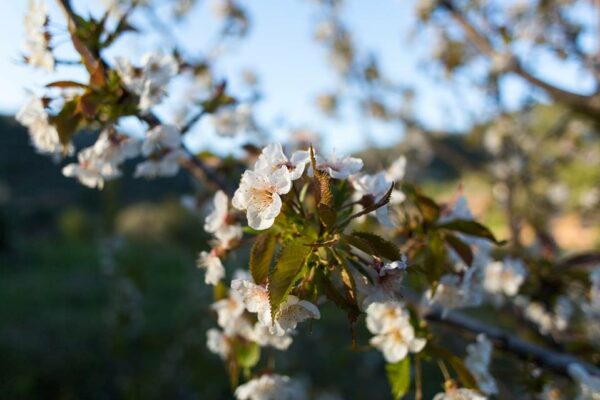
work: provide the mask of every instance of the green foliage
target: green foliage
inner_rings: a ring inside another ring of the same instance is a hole
[[[396,363],[386,365],[386,374],[391,388],[391,392],[394,400],[399,400],[403,398],[409,390],[411,381],[410,376],[410,359],[408,356]]]
[[[268,291],[269,289],[269,299],[271,307],[271,315],[276,315],[280,306],[286,299],[304,266],[308,257],[312,251],[312,247],[306,246],[301,237],[295,240],[284,244],[269,278]]]
[[[250,271],[255,282],[258,284],[264,283],[266,281],[269,274],[272,261],[276,246],[276,239],[274,235],[266,233],[258,236],[257,237],[251,250],[250,259]]]
[[[385,258],[394,261],[401,259],[401,255],[397,246],[391,242],[377,235],[366,232],[358,232],[356,231],[349,235],[340,235],[342,242],[348,245],[355,247],[368,254],[381,258]]]
[[[493,242],[497,244],[503,244],[503,241],[498,241],[490,230],[486,227],[480,223],[472,220],[456,219],[451,221],[437,225],[437,228],[442,229],[455,231],[463,233],[468,235],[473,236],[484,238]]]

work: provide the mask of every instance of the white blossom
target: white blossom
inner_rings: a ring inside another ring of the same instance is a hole
[[[365,276],[359,272],[353,269],[351,272],[358,292],[359,303],[365,310],[372,302],[383,302],[393,300],[399,296],[402,285],[404,274],[407,268],[406,257],[403,255],[401,259],[390,263],[380,263],[374,262],[373,268],[365,270],[369,274],[370,280]]]
[[[289,172],[284,166],[272,173],[248,170],[244,172],[241,179],[240,186],[236,191],[231,204],[237,209],[246,211],[249,226],[257,230],[262,230],[270,228],[281,211],[282,201],[280,195],[288,193],[291,189],[292,184]]]
[[[388,363],[395,363],[405,358],[409,352],[416,353],[421,351],[424,347],[426,343],[426,339],[415,337],[414,329],[410,323],[410,318],[408,313],[400,302],[393,301],[383,303],[373,302],[366,308],[367,318],[366,322],[368,330],[375,335],[370,341],[371,345],[379,349]]]
[[[141,148],[142,154],[147,157],[157,152],[181,148],[181,135],[179,129],[173,125],[164,124],[166,125],[158,125],[147,132]]]
[[[141,148],[142,155],[150,158],[136,166],[135,177],[141,177],[152,178],[160,176],[175,176],[179,171],[181,161],[189,158],[189,155],[185,152],[181,146],[181,135],[178,129],[172,125],[159,125],[147,132]]]
[[[212,205],[212,209],[210,213],[206,216],[204,226],[204,230],[210,233],[214,233],[221,229],[227,225],[227,220],[229,212],[229,206],[228,208],[229,198],[223,191],[219,190],[214,194]]]
[[[55,66],[55,60],[51,50],[50,42],[49,41],[50,37],[47,31],[47,23],[48,19],[47,8],[43,1],[33,0],[29,0],[28,9],[24,19],[25,40],[24,47],[27,52],[26,60],[31,66],[42,68],[49,71],[53,71]]]
[[[197,263],[198,267],[206,270],[205,275],[205,284],[217,285],[221,279],[225,276],[225,269],[219,257],[211,253],[205,252],[207,251],[202,251],[199,256]]]
[[[272,347],[279,350],[286,350],[291,345],[293,340],[292,337],[286,334],[282,335],[276,335],[271,332],[270,328],[267,327],[258,322],[254,326],[247,339],[251,340],[255,342],[259,345],[263,347]]]
[[[37,98],[33,98],[23,106],[16,116],[17,121],[28,128],[30,139],[32,144],[38,153],[42,154],[61,155],[67,154],[73,151],[72,145],[65,146],[61,143],[58,132],[54,126],[49,123],[49,117],[44,107],[42,99]]]
[[[142,66],[140,69],[136,68],[127,60],[120,57],[116,59],[115,68],[126,88],[140,97],[139,107],[141,111],[145,112],[162,101],[166,93],[166,87],[172,78],[177,74],[179,66],[176,59],[171,55],[165,55],[159,52],[145,54],[142,59]]]
[[[245,311],[245,305],[239,293],[235,291],[230,291],[228,297],[217,301],[212,304],[210,308],[217,313],[217,320],[218,324],[224,331],[228,335],[233,335],[239,332],[239,326],[238,321]]]
[[[507,296],[513,296],[517,294],[520,287],[524,281],[526,276],[526,268],[520,260],[509,258],[507,258],[503,261],[498,261],[491,263],[485,268],[484,275],[484,286],[487,291],[492,294],[503,294]]]
[[[211,352],[220,356],[224,361],[228,358],[231,351],[231,346],[228,341],[226,336],[220,330],[215,328],[212,328],[207,331],[207,347]]]
[[[457,388],[448,389],[445,393],[439,393],[434,396],[432,400],[485,400],[488,398],[473,390],[464,388],[455,389]]]
[[[94,188],[102,189],[105,181],[114,179],[121,176],[120,166],[126,159],[134,157],[139,154],[139,140],[116,134],[112,134],[107,130],[103,130],[94,144],[94,145],[80,151],[78,155],[78,163],[73,163],[66,165],[63,169],[63,175],[70,177],[76,177],[83,185]]]
[[[465,359],[465,364],[466,366],[477,381],[478,386],[483,393],[487,395],[497,394],[498,390],[495,380],[489,371],[489,367],[491,360],[491,356],[493,347],[491,343],[484,334],[478,334],[476,342],[467,346],[467,351],[468,355]]]
[[[234,243],[238,242],[242,235],[242,227],[238,224],[233,224],[229,221],[230,217],[229,208],[229,197],[222,191],[220,190],[215,193],[212,204],[211,212],[206,216],[204,226],[205,231],[213,234],[216,239],[216,246],[221,249],[226,250],[230,249]]]
[[[252,109],[248,104],[240,104],[239,105],[223,107],[219,108],[216,113],[209,115],[209,120],[213,125],[217,134],[221,136],[232,137],[250,130],[253,128]]]
[[[152,178],[161,177],[168,177],[175,176],[179,171],[181,161],[189,158],[189,155],[182,149],[170,151],[165,155],[158,159],[149,159],[137,165],[134,175],[136,177]]]
[[[286,376],[272,374],[270,375],[262,375],[261,377],[253,379],[239,386],[235,391],[236,400],[304,400],[307,398],[305,386],[300,383]]]
[[[376,203],[381,200],[388,191],[393,183],[393,181],[387,179],[386,172],[382,171],[373,175],[366,174],[353,178],[351,181],[354,189],[353,200],[358,201],[367,199],[371,203]],[[388,204],[386,204],[373,211],[379,223],[390,228],[394,226],[389,216]]]
[[[328,159],[318,155],[315,156],[316,165],[316,169],[324,171],[330,175],[333,179],[347,179],[348,177],[357,173],[363,168],[363,161],[358,158],[347,156],[339,156],[334,152],[332,152]],[[312,175],[312,166],[309,169],[309,175]]]
[[[270,329],[270,333],[279,336],[283,336],[287,333],[292,331],[296,328],[297,324],[309,318],[320,319],[320,313],[317,307],[313,304],[307,301],[298,299],[295,295],[289,295],[284,303],[281,304],[278,312],[274,319],[272,318],[267,288],[246,280],[233,280],[231,284],[231,288],[240,294],[242,298],[247,310],[252,313],[256,313],[259,323]]]
[[[407,160],[405,156],[401,156],[395,160],[388,168],[385,172],[386,178],[390,181],[398,182],[404,179],[405,174],[406,170],[406,166]]]
[[[302,150],[294,152],[289,160],[284,153],[281,144],[277,143],[273,143],[265,147],[262,151],[254,167],[254,171],[263,171],[268,174],[274,172],[284,166],[288,169],[292,181],[301,178],[306,166],[310,161],[310,156],[308,151]]]

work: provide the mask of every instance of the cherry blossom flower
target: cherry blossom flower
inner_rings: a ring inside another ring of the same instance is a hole
[[[127,159],[139,155],[140,143],[135,139],[121,135],[111,134],[107,129],[101,133],[93,146],[81,150],[78,155],[78,163],[73,163],[66,165],[63,169],[63,175],[70,177],[75,177],[84,185],[92,188],[96,187],[102,189],[105,181],[114,179],[121,176],[120,165]]]
[[[272,334],[270,328],[267,327],[257,322],[250,333],[246,338],[257,343],[260,347],[272,347],[279,350],[286,350],[291,345],[293,340],[292,337],[286,334],[284,335],[278,335]]]
[[[392,301],[383,303],[375,302],[370,304],[366,309],[367,317],[366,321],[368,330],[375,335],[370,341],[371,345],[379,349],[388,363],[395,363],[405,358],[409,352],[416,353],[421,351],[424,347],[426,343],[426,339],[415,337],[414,329],[410,323],[410,318],[408,313],[400,302]]]
[[[157,152],[165,150],[178,149],[181,145],[181,135],[177,127],[173,125],[164,124],[166,125],[160,125],[153,128],[147,132],[141,150],[143,155],[147,157]]]
[[[183,150],[174,150],[169,152],[160,159],[150,159],[138,164],[134,175],[136,177],[142,177],[150,179],[158,177],[168,177],[175,176],[179,171],[182,160],[188,159],[189,155]]]
[[[225,276],[225,269],[219,257],[211,253],[205,252],[207,251],[202,251],[199,256],[197,263],[198,267],[206,270],[205,277],[205,284],[217,285],[221,279]]]
[[[229,197],[222,191],[217,191],[214,196],[211,211],[206,217],[204,227],[205,231],[213,234],[216,239],[215,246],[222,250],[229,250],[242,238],[242,227],[238,224],[232,224],[230,220],[231,218],[229,211]]]
[[[484,334],[478,334],[476,342],[467,346],[467,351],[468,355],[465,359],[465,364],[477,382],[478,386],[483,393],[487,395],[497,394],[498,391],[496,382],[490,373],[489,368],[493,346]]]
[[[215,194],[213,198],[212,211],[206,216],[204,226],[204,230],[210,233],[214,233],[218,231],[227,225],[227,221],[229,213],[229,206],[228,208],[229,198],[223,191],[219,190]]]
[[[257,314],[258,321],[263,325],[269,327],[272,321],[271,316],[268,292],[264,286],[256,284],[248,280],[234,279],[231,283],[231,289],[239,293],[246,308],[249,312]]]
[[[67,177],[75,177],[83,185],[92,188],[102,189],[104,185],[105,179],[112,179],[120,176],[120,172],[113,165],[98,162],[98,160],[93,157],[93,153],[85,150],[78,153],[78,163],[72,163],[65,166],[62,170],[63,175]]]
[[[238,292],[231,290],[228,297],[217,301],[210,306],[211,309],[217,313],[217,321],[219,326],[229,335],[235,334],[238,329],[238,325],[237,320],[241,317],[245,310],[244,302]]]
[[[212,329],[207,330],[207,347],[211,352],[220,356],[222,360],[227,360],[231,351],[231,346],[225,335],[220,330],[215,328],[210,328]]]
[[[348,156],[339,156],[333,151],[328,159],[318,155],[315,156],[316,166],[318,170],[326,171],[333,179],[346,179],[350,176],[359,172],[363,167],[363,162],[361,159]],[[311,177],[312,174],[312,166],[310,166],[308,172]]]
[[[61,143],[58,132],[54,126],[49,123],[49,117],[45,109],[42,99],[37,98],[33,98],[23,106],[16,116],[17,121],[28,128],[30,139],[32,144],[37,152],[41,154],[49,154],[59,156],[71,153],[74,149],[70,144],[66,146]]]
[[[179,66],[176,59],[171,55],[165,55],[159,52],[154,53],[147,53],[142,57],[142,69],[135,68],[126,60],[122,58],[117,58],[115,64],[115,69],[121,78],[126,88],[140,97],[139,107],[142,112],[145,112],[162,101],[165,95],[165,90],[171,79],[177,74]]]
[[[389,263],[382,263],[374,260],[374,268],[366,271],[370,274],[370,280],[365,276],[353,269],[352,273],[358,294],[359,302],[362,306],[362,309],[366,309],[372,302],[382,302],[394,300],[398,297],[402,286],[403,279],[407,266],[406,257],[402,256],[401,260],[396,261]]]
[[[252,109],[248,104],[240,104],[238,105],[219,108],[216,113],[210,115],[208,119],[214,127],[217,134],[226,137],[232,137],[250,130],[253,128]]]
[[[292,185],[289,172],[286,167],[282,167],[271,174],[265,172],[248,170],[242,175],[240,186],[236,191],[232,201],[232,205],[239,210],[246,210],[247,219],[250,227],[257,230],[262,230],[270,228],[279,214],[282,206],[282,201],[280,196],[289,192]]]
[[[488,398],[473,390],[464,388],[452,388],[443,393],[439,393],[434,396],[432,400],[485,400]]]
[[[181,147],[181,135],[178,129],[172,125],[159,125],[146,133],[146,137],[142,145],[141,151],[143,155],[151,158],[137,165],[135,173],[135,177],[140,177],[153,178],[159,176],[175,176],[179,171],[180,163],[184,160],[190,157]]]
[[[310,318],[315,319],[320,319],[320,313],[317,307],[313,304],[305,300],[301,300],[297,297],[293,295],[288,295],[286,301],[281,305],[275,321],[271,329],[272,333],[278,336],[282,336],[291,331],[295,330],[298,323]]]
[[[309,318],[320,319],[320,313],[317,307],[313,304],[307,301],[298,299],[295,295],[289,295],[284,303],[280,305],[280,308],[274,321],[271,314],[268,291],[265,287],[246,280],[233,280],[231,284],[231,288],[240,294],[248,311],[257,314],[258,321],[264,326],[269,328],[271,333],[278,336],[282,336],[296,328],[297,324]]]
[[[48,20],[47,7],[43,1],[33,0],[29,0],[28,9],[24,19],[25,40],[24,47],[28,53],[26,57],[27,63],[35,67],[38,67],[49,71],[53,71],[55,66],[55,60],[50,47],[50,36],[47,31],[47,24]]]
[[[503,294],[507,296],[513,296],[517,294],[520,286],[524,282],[526,275],[526,271],[523,263],[519,260],[508,258],[501,262],[497,261],[489,264],[485,269],[484,281],[482,281],[487,292],[494,294]]]
[[[398,182],[404,179],[406,168],[407,160],[405,156],[401,156],[395,160],[388,168],[385,172],[386,178],[390,181]]]
[[[239,386],[235,391],[236,400],[303,400],[307,399],[306,389],[303,384],[286,376],[273,374],[271,375],[262,375],[261,377],[253,379]]]
[[[352,184],[355,190],[353,196],[353,200],[364,202],[367,204],[373,204],[381,200],[388,191],[393,183],[393,181],[388,180],[384,171],[382,171],[374,175],[365,174],[352,179]],[[385,205],[376,209],[372,214],[374,213],[379,223],[388,227],[393,227],[394,225],[389,216],[388,204]]]
[[[297,151],[293,153],[289,160],[284,153],[281,144],[277,143],[273,143],[265,147],[262,151],[254,167],[254,171],[264,171],[267,173],[272,173],[284,166],[288,169],[292,181],[301,178],[306,166],[310,161],[310,156],[308,151],[304,150]]]

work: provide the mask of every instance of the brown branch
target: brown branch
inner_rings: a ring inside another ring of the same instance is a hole
[[[600,368],[582,360],[571,354],[552,350],[526,341],[506,331],[483,323],[473,318],[456,311],[446,310],[438,306],[429,307],[423,304],[415,293],[407,291],[403,292],[405,299],[416,306],[423,318],[431,322],[444,324],[476,335],[482,333],[486,335],[494,344],[496,348],[501,349],[524,360],[531,361],[546,369],[550,370],[565,376],[570,376],[568,372],[568,366],[575,363],[580,365],[593,375],[600,377]]]
[[[519,76],[531,84],[543,90],[555,100],[565,104],[595,120],[599,120],[600,110],[600,98],[597,93],[589,95],[583,95],[562,89],[548,82],[537,77],[528,71],[520,64],[515,56],[511,55],[514,61],[509,64],[507,68],[507,72],[511,72]],[[442,0],[440,3],[441,7],[447,10],[464,31],[471,42],[485,55],[491,58],[496,56],[500,56],[500,54],[483,34],[471,23],[460,12],[451,0]]]

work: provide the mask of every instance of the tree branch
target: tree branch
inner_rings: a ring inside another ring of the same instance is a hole
[[[449,311],[437,306],[428,307],[420,302],[414,293],[404,293],[407,300],[416,305],[422,315],[427,321],[444,324],[458,329],[476,334],[484,333],[494,343],[496,347],[505,351],[511,353],[524,360],[532,361],[545,368],[565,376],[570,376],[568,372],[568,366],[575,363],[580,365],[593,375],[600,377],[600,368],[582,360],[571,354],[559,352],[530,343],[501,329],[490,326],[456,311]]]
[[[514,55],[510,55],[514,61],[509,64],[506,70],[519,76],[531,84],[543,90],[555,100],[565,104],[595,120],[599,120],[600,110],[600,97],[595,93],[591,95],[582,95],[562,89],[543,80],[535,76],[524,68],[518,61]],[[467,20],[454,5],[452,0],[441,0],[440,5],[451,14],[453,18],[460,26],[464,31],[469,39],[482,53],[491,58],[500,55],[486,37],[476,29],[476,27]]]

